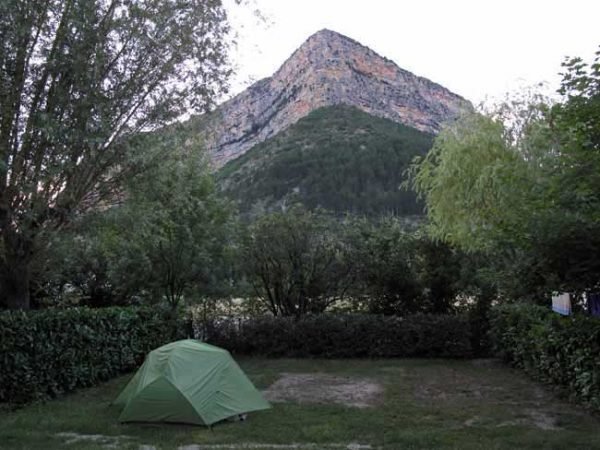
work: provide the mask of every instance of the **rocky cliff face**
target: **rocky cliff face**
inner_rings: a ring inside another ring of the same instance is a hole
[[[208,120],[206,139],[213,162],[217,168],[239,156],[257,144],[285,129],[317,108],[339,104],[354,106],[373,115],[390,119],[426,132],[435,133],[439,131],[442,123],[455,118],[460,111],[471,106],[469,102],[439,85],[400,68],[394,62],[382,57],[370,49],[349,38],[329,30],[322,30],[311,36],[281,67],[272,77],[261,80],[219,107]]]

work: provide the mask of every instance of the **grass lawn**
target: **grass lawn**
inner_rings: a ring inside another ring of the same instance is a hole
[[[0,449],[175,449],[183,445],[189,450],[239,448],[292,449],[348,448],[425,449],[449,448],[456,449],[600,449],[600,419],[579,408],[559,399],[543,387],[531,381],[519,372],[489,360],[462,361],[452,360],[288,360],[239,359],[239,363],[259,388],[267,388],[279,378],[281,373],[304,374],[324,374],[348,381],[367,381],[382,388],[371,407],[357,408],[329,401],[324,404],[290,402],[275,403],[271,410],[249,414],[248,421],[217,424],[212,429],[184,425],[120,424],[116,421],[119,411],[109,405],[131,377],[123,376],[96,387],[80,391],[49,402],[31,405],[13,412],[0,412]]]

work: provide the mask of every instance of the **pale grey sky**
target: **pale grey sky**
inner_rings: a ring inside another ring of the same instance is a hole
[[[502,0],[421,0],[417,1],[381,0],[250,0],[268,19],[268,24],[259,24],[248,8],[237,8],[232,18],[239,35],[239,46],[233,56],[239,72],[233,83],[233,93],[239,92],[252,81],[269,76],[313,33],[323,28],[328,28],[351,37],[390,59],[403,68],[440,84],[478,104],[488,97],[497,98],[520,87],[547,81],[550,91],[558,87],[560,66],[564,56],[580,56],[590,61],[600,42],[600,0]]]

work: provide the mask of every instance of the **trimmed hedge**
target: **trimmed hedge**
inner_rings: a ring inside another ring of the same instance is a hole
[[[163,312],[151,309],[128,307],[99,309],[75,308],[62,310],[20,311],[6,311],[0,313],[0,402],[21,403],[49,397],[81,387],[90,386],[138,366],[148,351],[178,337],[177,333],[186,329],[167,317]]]
[[[491,331],[496,351],[508,362],[517,367],[522,369],[539,380],[566,388],[571,395],[595,409],[600,411],[600,319],[579,315],[564,317],[552,312],[549,308],[533,305],[517,304],[498,307],[492,310]]]
[[[298,319],[283,317],[262,317],[244,321],[224,320],[195,325],[198,338],[203,338],[213,344],[227,349],[233,353],[274,357],[371,358],[404,357],[441,357],[462,358],[472,356],[469,322],[467,316],[417,314],[405,317],[398,317],[371,315],[345,315],[323,314]]]

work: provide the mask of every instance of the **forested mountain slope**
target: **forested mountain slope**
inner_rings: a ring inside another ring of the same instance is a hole
[[[330,30],[321,30],[308,38],[282,65],[272,76],[261,80],[220,106],[216,110],[197,121],[196,128],[203,135],[213,164],[217,168],[242,155],[259,143],[277,135],[316,109],[344,104],[355,107],[374,116],[386,118],[428,133],[437,133],[444,123],[455,119],[464,111],[473,108],[468,101],[440,85],[401,68],[395,63],[356,41],[348,37]]]
[[[255,146],[243,155],[227,163],[217,174],[218,185],[227,195],[238,202],[242,213],[259,213],[280,208],[298,202],[311,209],[321,207],[339,214],[349,213],[373,216],[383,214],[406,215],[420,215],[423,211],[414,194],[400,188],[405,170],[415,156],[425,154],[432,145],[433,135],[397,123],[390,120],[372,116],[353,107],[340,105],[317,109],[278,135]]]

